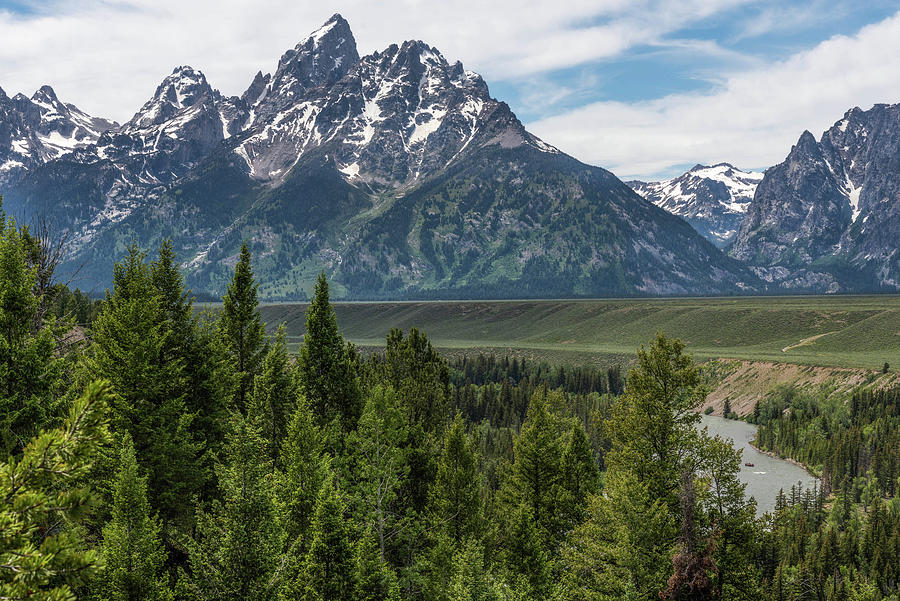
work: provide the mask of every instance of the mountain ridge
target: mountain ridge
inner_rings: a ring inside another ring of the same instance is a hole
[[[686,224],[638,196],[608,171],[581,163],[529,133],[506,104],[491,97],[485,80],[424,42],[412,40],[360,57],[348,23],[336,15],[282,55],[273,74],[257,73],[242,96],[224,97],[212,87],[200,71],[184,66],[176,68],[126,124],[102,133],[93,144],[27,169],[7,188],[10,205],[18,210],[51,215],[69,229],[73,263],[84,265],[81,276],[102,285],[108,281],[112,262],[132,240],[148,248],[171,236],[181,256],[187,280],[197,290],[219,291],[223,286],[242,239],[253,247],[256,268],[266,282],[259,292],[265,298],[302,298],[322,268],[333,274],[335,294],[348,298],[405,298],[469,294],[473,297],[716,294],[756,290],[760,281],[739,263],[723,255]]]
[[[784,290],[806,290],[823,292],[894,291],[900,288],[900,258],[896,241],[900,238],[900,104],[877,104],[865,112],[857,106],[849,110],[817,139],[805,130],[784,161],[767,171],[730,250],[732,256],[750,265],[759,276]]]
[[[630,181],[626,183],[640,195],[669,212],[684,218],[702,235],[719,248],[727,247],[736,234],[763,174],[741,170],[726,162],[711,165],[698,164],[680,176],[666,180],[655,182]]]

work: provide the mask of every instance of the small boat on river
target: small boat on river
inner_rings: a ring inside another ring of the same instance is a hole
[[[754,467],[754,463],[748,462],[747,461],[744,465],[747,467]]]

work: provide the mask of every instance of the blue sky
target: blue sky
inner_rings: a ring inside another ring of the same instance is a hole
[[[761,65],[785,59],[801,51],[806,50],[835,35],[852,35],[866,25],[884,20],[900,10],[900,2],[875,1],[862,2],[752,2],[734,7],[670,32],[654,44],[637,45],[615,56],[581,65],[548,72],[538,79],[562,90],[567,89],[573,92],[550,106],[530,97],[528,83],[515,79],[496,81],[491,87],[493,94],[508,101],[522,120],[529,121],[539,119],[591,102],[603,100],[630,102],[659,98],[674,93],[705,91],[716,88],[723,72]]]
[[[747,169],[761,169],[781,161],[804,128],[818,135],[853,105],[866,109],[876,102],[900,102],[900,1],[874,0],[867,2],[740,0],[571,0],[549,4],[546,0],[445,0],[440,3],[422,0],[320,2],[219,0],[82,0],[78,2],[0,0],[0,85],[8,94],[31,93],[45,82],[53,85],[60,97],[94,114],[125,121],[150,95],[159,81],[176,65],[189,64],[205,72],[211,84],[226,94],[240,94],[257,70],[272,71],[280,55],[337,11],[350,21],[362,55],[414,37],[436,46],[451,62],[458,59],[484,76],[496,98],[506,101],[534,133],[581,160],[608,168],[623,178],[656,179],[671,176],[696,163],[727,161]]]

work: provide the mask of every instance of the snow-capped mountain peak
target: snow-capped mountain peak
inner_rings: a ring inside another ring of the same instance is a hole
[[[266,180],[283,178],[306,153],[328,149],[329,160],[350,180],[375,188],[403,185],[450,163],[486,130],[484,126],[489,115],[495,115],[496,123],[516,131],[502,138],[499,131],[493,133],[494,142],[510,145],[526,143],[546,152],[558,152],[526,132],[505,105],[492,99],[482,78],[457,62],[451,64],[435,47],[413,39],[359,59],[348,23],[337,15],[283,56],[273,77],[258,73],[242,98],[253,113],[249,134],[233,151],[245,162],[252,178]]]
[[[758,185],[764,173],[744,171],[724,162],[709,166],[699,164],[680,176],[664,181],[647,183],[636,181],[628,183],[634,190],[658,206],[687,220],[705,237],[718,246],[723,247],[734,237]]]
[[[179,66],[174,69],[172,74],[163,79],[153,95],[123,128],[127,131],[141,129],[161,124],[171,119],[177,113],[206,99],[212,99],[213,91],[202,72],[196,70],[189,66]]]
[[[262,113],[280,109],[288,103],[300,101],[307,90],[326,84],[333,84],[342,78],[359,60],[355,39],[348,23],[340,14],[335,14],[321,27],[312,33],[294,47],[283,54],[271,79],[266,87],[265,93],[256,94],[255,103],[270,105],[268,111],[263,108]],[[254,80],[251,89],[262,78],[261,73]]]

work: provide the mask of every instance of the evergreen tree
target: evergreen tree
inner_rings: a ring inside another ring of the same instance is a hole
[[[562,457],[563,478],[562,483],[563,493],[560,509],[564,522],[563,528],[568,531],[583,520],[588,498],[599,490],[599,469],[582,423],[575,422],[572,427],[568,442]]]
[[[93,599],[107,601],[165,601],[172,598],[164,566],[167,556],[161,541],[159,521],[150,514],[146,478],[140,477],[132,441],[126,433],[123,438],[119,455],[119,467],[113,488],[112,518],[104,527],[101,549],[105,564],[91,587]]]
[[[36,269],[28,265],[26,247],[13,219],[7,220],[0,210],[0,458],[6,458],[13,450],[21,451],[27,441],[50,422],[54,412],[53,401],[57,381],[61,374],[61,360],[55,356],[54,332],[50,324],[43,324],[38,317],[40,299],[34,294]]]
[[[401,329],[391,329],[386,340],[385,363],[385,376],[398,393],[407,410],[410,424],[420,424],[427,433],[434,430],[449,418],[449,370],[446,362],[434,348],[425,334],[413,327],[405,338]]]
[[[400,596],[398,580],[390,565],[382,561],[377,537],[371,529],[367,529],[364,535],[359,538],[355,546],[355,558],[354,601],[400,601]]]
[[[645,482],[652,497],[668,503],[672,515],[680,514],[679,487],[680,476],[686,469],[692,472],[700,435],[694,426],[699,420],[698,409],[706,397],[704,381],[700,371],[689,355],[684,354],[684,343],[658,335],[648,349],[641,347],[638,352],[638,363],[629,373],[624,396],[615,404],[613,414],[605,425],[614,446],[605,458],[611,470],[620,469],[632,471],[640,482]]]
[[[285,525],[286,539],[289,545],[300,544],[305,548],[313,515],[320,489],[329,471],[322,432],[316,424],[310,408],[305,398],[301,396],[287,430],[287,435],[281,450],[280,461],[282,469],[277,475],[277,486],[280,512]]]
[[[297,390],[288,355],[286,341],[286,331],[283,324],[276,331],[273,343],[269,347],[261,365],[260,372],[255,379],[251,402],[254,414],[261,416],[263,427],[263,433],[274,460],[279,457],[282,442],[286,434],[288,422],[296,407]]]
[[[183,277],[180,272],[177,262],[173,244],[170,239],[166,239],[160,246],[157,260],[151,264],[150,271],[152,284],[160,298],[161,315],[168,321],[173,332],[173,345],[185,345],[185,339],[189,334],[192,317],[192,301],[189,292],[185,290]]]
[[[514,508],[519,505],[527,507],[538,526],[541,537],[554,541],[561,533],[560,516],[557,512],[564,475],[562,463],[564,429],[561,419],[551,411],[550,403],[560,403],[562,399],[542,388],[532,396],[520,435],[516,438],[514,448],[514,460],[510,477],[505,483],[507,487],[506,495],[509,505],[508,515],[512,516]]]
[[[535,526],[535,522],[529,509],[525,507],[521,507],[516,510],[511,522],[510,543],[505,555],[505,562],[511,577],[522,597],[526,599],[544,599],[548,597],[551,583],[550,565],[547,553],[544,549],[540,535]]]
[[[263,358],[266,354],[265,331],[259,314],[257,294],[258,284],[254,281],[250,253],[245,242],[241,247],[239,259],[223,300],[223,305],[220,318],[220,324],[228,354],[231,358],[234,376],[232,399],[237,409],[246,413],[248,399],[252,389],[254,377],[258,372]]]
[[[400,487],[408,471],[401,446],[406,439],[406,421],[399,406],[397,397],[393,389],[377,386],[369,394],[356,432],[350,433],[350,446],[357,458],[354,466],[357,494],[363,506],[363,519],[370,524],[377,536],[381,561],[385,562],[385,541],[396,525],[393,505]]]
[[[455,554],[452,561],[452,567],[453,571],[446,598],[452,601],[499,601],[503,598],[502,589],[485,566],[483,546],[475,540],[469,539]]]
[[[183,359],[171,353],[174,333],[164,315],[162,297],[157,292],[144,253],[132,244],[125,259],[114,266],[113,291],[107,295],[103,310],[96,320],[93,336],[95,342],[89,368],[94,375],[110,380],[116,393],[112,405],[113,425],[118,432],[128,432],[133,440],[137,456],[147,469],[151,504],[158,509],[164,522],[189,518],[191,498],[205,486],[206,474],[201,464],[202,444],[197,441],[191,429],[194,415],[185,408],[185,367]]]
[[[207,480],[213,481],[212,457],[218,453],[227,426],[228,416],[225,404],[226,388],[223,383],[227,372],[223,361],[225,353],[208,320],[201,321],[195,313],[190,291],[186,290],[171,240],[167,239],[160,246],[157,259],[150,266],[152,284],[160,300],[160,319],[171,333],[162,352],[171,361],[177,361],[184,366],[182,383],[185,407],[194,417],[191,426],[201,440],[206,441],[208,452],[204,465]]]
[[[479,458],[473,441],[467,436],[462,416],[458,413],[445,437],[443,450],[438,463],[435,480],[430,492],[430,512],[436,528],[452,537],[458,546],[465,538],[476,535],[480,525],[481,503],[481,477],[479,471]]]
[[[739,480],[740,464],[740,452],[733,448],[730,441],[717,437],[702,440],[701,475],[707,486],[707,493],[703,498],[703,507],[706,513],[705,520],[714,524],[717,530],[715,548],[712,554],[712,559],[716,566],[715,593],[720,599],[741,596],[751,597],[757,594],[757,579],[752,571],[752,561],[758,550],[757,529],[755,518],[756,504],[745,497],[745,485]],[[706,535],[711,538],[714,533],[710,532]]]
[[[253,418],[235,415],[226,445],[226,464],[219,468],[219,483],[223,501],[214,501],[209,511],[197,510],[197,537],[189,543],[188,549],[191,572],[187,594],[195,598],[240,601],[251,599],[261,601],[276,599],[278,595],[282,547],[284,540],[284,533],[277,515],[273,494],[271,461],[258,424]]]
[[[353,429],[360,414],[362,404],[358,378],[356,371],[356,354],[354,349],[346,343],[339,332],[335,312],[329,301],[329,289],[327,280],[323,272],[318,278],[313,299],[306,312],[306,330],[298,357],[298,371],[300,387],[322,425],[338,418],[346,430]]]
[[[82,585],[90,579],[102,559],[96,550],[88,549],[73,527],[95,501],[94,495],[89,488],[78,484],[89,472],[100,448],[109,440],[105,419],[106,405],[112,393],[107,383],[93,383],[72,404],[64,425],[54,430],[41,432],[25,446],[21,455],[0,464],[0,598],[45,601],[75,600],[72,588]],[[56,524],[55,528],[47,529],[48,524]]]
[[[354,590],[354,554],[350,539],[350,530],[346,520],[344,504],[330,477],[322,485],[317,501],[312,527],[312,539],[300,577],[283,597],[311,601],[325,601],[351,598]]]

